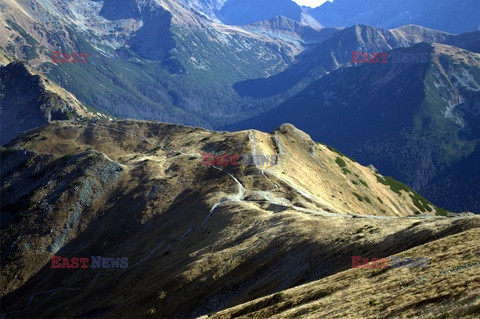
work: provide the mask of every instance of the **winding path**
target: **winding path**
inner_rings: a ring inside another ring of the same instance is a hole
[[[340,217],[378,219],[402,219],[406,217],[388,216],[363,215],[347,214],[340,214],[323,211],[318,211],[287,204],[288,200],[283,202],[279,199],[273,198],[271,192],[281,189],[278,185],[269,179],[263,168],[256,166],[268,182],[272,184],[275,188],[270,191],[252,191],[264,197],[266,202],[298,211],[298,212],[327,217]],[[204,227],[218,207],[223,204],[229,202],[252,202],[245,199],[246,187],[232,174],[219,167],[212,165],[213,168],[219,170],[233,179],[237,187],[237,193],[223,197],[214,204],[200,225],[200,227]],[[42,291],[33,293],[30,297],[27,306],[23,309],[7,312],[2,315],[4,319],[8,314],[12,314],[27,311],[31,305],[36,296],[44,294],[53,293],[61,291],[74,291],[87,289],[92,286],[100,275],[101,271],[99,271],[86,287],[61,288]],[[130,135],[138,140],[146,142],[163,150],[174,151],[184,155],[193,156],[200,158],[198,154],[187,153],[157,144],[145,138],[134,134],[128,131],[109,127],[91,122],[88,124],[98,127],[113,131],[115,131]],[[131,268],[143,263],[153,255],[166,241],[162,240],[148,252],[146,256],[141,259],[130,267]],[[257,155],[257,153],[253,131],[251,130],[249,134],[249,140],[252,150],[253,155]],[[302,196],[310,200],[315,200],[315,198],[309,194],[296,188],[287,182],[292,189],[296,191]],[[185,231],[175,242],[176,243],[185,239],[192,233],[195,227]],[[425,215],[421,216],[410,216],[406,218],[420,219],[445,218],[436,216]],[[284,149],[276,135],[275,141],[281,153],[283,153]]]

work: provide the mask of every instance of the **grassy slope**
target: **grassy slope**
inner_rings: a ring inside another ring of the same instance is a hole
[[[476,318],[480,312],[478,291],[480,287],[480,260],[478,259],[480,243],[480,230],[477,228],[454,235],[396,254],[396,256],[419,258],[428,257],[428,269],[351,269],[317,281],[281,292],[207,316],[211,318],[232,318],[243,317],[266,318],[309,318],[313,317],[332,318],[408,318]]]
[[[59,256],[127,256],[130,267],[125,271],[105,271],[86,289],[37,296],[26,314],[39,317],[56,316],[83,316],[104,311],[112,316],[142,316],[150,314],[166,317],[199,315],[230,307],[278,291],[316,280],[348,268],[351,255],[387,256],[468,228],[473,217],[451,218],[412,215],[418,209],[407,191],[396,192],[389,186],[379,182],[376,174],[324,145],[313,142],[306,134],[286,124],[273,134],[250,131],[218,133],[195,128],[149,122],[114,121],[89,123],[54,123],[25,135],[11,144],[30,151],[7,149],[2,152],[2,162],[5,166],[2,188],[2,262],[4,293],[21,288],[2,298],[10,307],[7,311],[24,308],[30,294],[53,288],[85,287],[97,274],[96,270],[82,272],[52,271],[49,262],[55,246]],[[246,153],[255,150],[260,154],[280,154],[279,166],[260,167],[226,167],[224,172],[201,164],[201,152]],[[103,298],[92,298],[92,290],[102,294]],[[242,194],[241,189],[233,177],[237,178],[246,191]]]

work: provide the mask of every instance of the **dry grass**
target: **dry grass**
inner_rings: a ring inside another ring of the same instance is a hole
[[[399,196],[377,181],[371,170],[344,158],[349,174],[345,175],[335,159],[340,155],[320,144],[314,144],[307,135],[286,124],[275,135],[252,131],[221,134],[202,129],[151,122],[114,121],[88,123],[52,123],[15,141],[16,146],[32,150],[31,155],[14,155],[6,158],[6,166],[15,172],[6,177],[2,190],[14,201],[27,200],[35,204],[25,211],[26,216],[3,230],[0,236],[12,259],[2,269],[2,295],[10,311],[24,308],[33,293],[58,288],[85,287],[78,290],[37,296],[25,315],[38,317],[107,315],[113,317],[190,317],[229,308],[269,294],[321,279],[347,275],[358,279],[360,287],[369,280],[381,280],[383,275],[365,277],[368,271],[344,271],[351,266],[351,256],[386,257],[444,237],[478,227],[478,218],[402,217],[412,214],[413,205],[409,196]],[[82,207],[79,219],[63,242],[57,256],[96,256],[129,257],[129,268],[125,270],[95,271],[51,270],[47,248],[63,231],[78,204]],[[201,153],[240,154],[255,151],[259,154],[281,153],[279,165],[268,167],[223,167],[224,171],[201,165]],[[305,297],[305,301],[297,303],[299,311],[314,312],[314,302],[338,296],[353,300],[344,290],[345,282],[337,279],[332,285]],[[265,315],[295,311],[290,292],[260,307],[284,307],[275,311],[266,310]],[[112,165],[123,168],[117,179],[107,180],[103,169]],[[383,295],[377,296],[367,287],[366,302],[373,298],[379,301],[368,307],[384,307]],[[327,303],[333,314],[346,312],[343,302]],[[20,169],[13,164],[23,160],[22,156],[31,156],[32,167]],[[372,198],[372,203],[358,201],[352,191]],[[368,185],[350,183],[352,178],[364,180]],[[242,184],[245,194],[239,194],[239,186],[233,176]],[[51,212],[46,214],[43,202],[51,206]],[[374,200],[380,196],[385,204]]]
[[[453,318],[478,318],[480,311],[480,232],[478,228],[454,235],[402,252],[401,256],[429,256],[428,269],[351,269],[308,284],[283,291],[283,300],[274,303],[274,294],[215,314],[210,318],[233,318],[242,316],[257,318],[383,318],[431,318],[448,313]],[[464,269],[456,269],[466,265],[474,265]]]

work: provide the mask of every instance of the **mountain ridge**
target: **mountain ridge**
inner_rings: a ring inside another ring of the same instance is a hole
[[[352,0],[336,0],[333,2],[326,1],[323,5],[308,11],[314,17],[322,24],[327,27],[335,26],[339,27],[343,26],[346,27],[356,24],[367,24],[385,28],[394,28],[402,25],[411,24],[418,24],[429,28],[441,30],[448,32],[457,33],[470,32],[479,30],[480,13],[480,4],[474,0],[469,0],[465,1],[457,0],[452,1],[448,0],[433,1],[429,0],[423,2],[419,4],[418,1],[410,0],[377,1],[369,0],[363,1],[360,9],[356,2]]]
[[[14,61],[0,67],[0,93],[1,135],[0,144],[2,145],[8,142],[22,132],[41,126],[49,122],[57,120],[70,120],[84,118],[92,119],[93,118],[104,119],[111,118],[109,116],[87,107],[80,102],[70,93],[52,82],[42,75],[34,71],[23,63],[18,61]]]
[[[74,316],[100,312],[114,300],[131,300],[118,303],[119,307],[104,309],[113,316],[121,313],[139,316],[153,309],[159,316],[189,316],[205,314],[285,288],[327,276],[348,267],[349,255],[389,236],[398,236],[398,244],[379,247],[378,254],[394,253],[462,229],[472,217],[448,218],[436,215],[447,214],[407,188],[351,160],[325,145],[313,142],[308,135],[286,123],[270,134],[252,130],[229,133],[163,123],[132,121],[111,121],[69,122],[57,121],[22,135],[2,149],[2,264],[2,301],[9,305],[7,313],[24,309],[30,294],[47,290],[65,280],[63,287],[86,287],[85,282],[90,282],[95,291],[101,290],[104,298],[91,298],[90,289],[78,291],[55,307],[46,306],[50,299],[70,294],[38,296],[22,315],[45,316],[59,314]],[[72,272],[50,269],[51,255],[68,256],[115,256],[129,258],[129,268],[124,271],[102,272],[98,275],[91,271]],[[201,154],[206,152],[220,154],[279,154],[278,166],[203,166]],[[287,267],[305,259],[308,254],[330,256],[334,262],[325,268],[325,262],[318,258],[301,268]],[[137,276],[154,265],[160,271],[142,278],[150,283],[148,291]],[[428,231],[418,233],[407,228],[416,221],[425,221]],[[119,275],[122,279],[123,290],[99,288],[106,283],[114,284]],[[363,237],[357,230],[366,224],[376,228]],[[69,303],[86,305],[66,312],[64,306]],[[426,213],[419,213],[419,202],[429,209]],[[198,284],[209,280],[213,282],[200,290]],[[259,274],[265,277],[265,283],[260,285],[256,279]],[[251,266],[261,255],[264,261],[255,267]],[[223,286],[231,287],[231,293],[224,295]],[[129,292],[133,290],[142,293],[135,298]],[[277,272],[285,275],[284,280],[278,280]],[[34,222],[39,218],[45,219],[40,225]],[[224,264],[225,255],[233,260]],[[346,247],[340,257],[337,250]],[[29,234],[16,239],[28,230]]]
[[[263,98],[283,93],[291,89],[295,92],[317,79],[338,68],[352,66],[352,51],[371,52],[387,52],[394,48],[411,46],[420,42],[442,42],[448,38],[449,34],[440,31],[432,30],[417,26],[409,26],[392,30],[387,30],[365,25],[357,25],[338,31],[319,45],[318,45],[298,56],[296,63],[290,66],[285,70],[269,77],[235,83],[234,87],[239,94],[259,98]]]
[[[474,151],[478,138],[478,81],[479,54],[447,45],[422,43],[413,47],[393,50],[401,54],[429,53],[429,63],[392,63],[364,64],[358,67],[337,70],[320,79],[280,106],[258,117],[235,126],[236,130],[245,126],[268,130],[288,118],[295,124],[309,132],[315,138],[324,140],[363,162],[371,163],[419,190],[428,190],[428,181],[451,165]],[[431,199],[451,209],[460,210],[472,209],[478,211],[475,201],[451,203],[449,199],[429,192]],[[313,118],[322,118],[322,126],[317,125]],[[461,185],[464,181],[452,179],[452,184]],[[470,193],[465,188],[461,193]],[[352,89],[352,83],[359,83]]]

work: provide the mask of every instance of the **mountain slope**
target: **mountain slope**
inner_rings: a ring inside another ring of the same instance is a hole
[[[217,123],[228,122],[239,113],[250,112],[245,106],[251,103],[240,98],[231,87],[232,83],[249,78],[264,77],[282,70],[306,47],[302,40],[274,38],[265,34],[251,32],[236,26],[228,26],[213,22],[178,2],[170,0],[126,2],[106,1],[90,1],[83,4],[79,2],[42,0],[44,1],[6,2],[2,15],[0,47],[17,58],[26,60],[53,80],[74,94],[84,103],[118,117],[143,118],[185,123],[210,127]],[[76,64],[67,63],[57,64],[50,63],[53,49],[68,53],[80,52],[89,53],[88,63]]]
[[[19,62],[12,62],[7,65],[0,67],[0,117],[1,121],[0,144],[2,145],[8,142],[20,133],[33,128],[41,126],[51,121],[58,120],[67,120],[85,118],[94,118],[105,119],[109,117],[84,106],[71,94],[53,83],[41,75],[33,71],[23,63]]]
[[[268,130],[287,120],[300,127],[316,138],[338,147],[363,163],[372,163],[382,171],[407,182],[416,189],[429,194],[429,198],[435,202],[456,211],[465,210],[479,211],[478,193],[468,188],[469,182],[459,178],[465,174],[449,177],[456,191],[448,189],[434,193],[429,186],[430,181],[443,174],[449,175],[449,169],[473,154],[479,141],[480,56],[475,53],[446,45],[434,44],[420,44],[411,48],[399,49],[394,51],[401,54],[426,54],[430,56],[428,63],[394,63],[390,58],[390,63],[364,64],[359,67],[337,70],[317,81],[280,106],[256,118],[245,121],[233,128],[253,127]],[[454,200],[455,194],[466,194],[466,200]],[[474,181],[480,178],[473,171],[468,180]],[[462,170],[455,168],[456,175]],[[443,195],[451,193],[452,197]]]
[[[352,56],[352,51],[358,51],[371,53],[376,52],[386,52],[392,49],[402,47],[408,47],[420,42],[443,42],[448,38],[449,34],[416,26],[410,26],[393,30],[386,30],[365,25],[357,25],[337,32],[319,45],[299,56],[294,64],[282,72],[265,78],[243,81],[235,84],[235,88],[240,95],[261,98],[284,93],[289,90],[295,93],[315,80],[340,67],[351,66]]]
[[[420,256],[428,256],[428,269],[354,269],[342,272],[318,281],[284,291],[207,316],[210,318],[234,318],[240,316],[260,318],[311,318],[312,316],[322,318],[343,318],[352,317],[371,318],[388,318],[406,316],[413,318],[477,318],[480,311],[479,304],[480,300],[477,292],[480,282],[478,253],[480,244],[480,230],[477,228],[451,236],[402,252],[401,257],[411,256],[416,259]]]
[[[324,42],[327,39],[333,36],[340,29],[334,28],[323,28],[319,29],[296,21],[282,16],[277,16],[277,17],[243,26],[244,29],[256,33],[266,34],[274,38],[280,38],[286,40],[291,39],[291,41],[300,41],[306,44],[316,44]]]
[[[409,24],[417,24],[428,28],[441,30],[454,33],[470,32],[479,30],[480,26],[480,3],[475,0],[427,0],[420,2],[413,0],[403,0],[381,1],[368,0],[362,1],[361,6],[359,6],[357,1],[351,0],[336,0],[332,2],[327,1],[322,5],[309,11],[310,14],[326,27],[346,27],[357,24],[367,24],[384,28],[393,28]]]
[[[249,24],[273,18],[278,16],[282,16],[298,22],[303,22],[314,27],[322,27],[316,20],[311,17],[297,4],[291,0],[227,0],[223,6],[219,11],[220,20],[226,24],[241,25]]]
[[[227,0],[179,0],[182,2],[189,8],[198,12],[202,15],[213,21],[217,22],[221,22],[218,16],[218,11],[223,7]]]
[[[474,227],[475,217],[446,218],[434,215],[446,213],[394,180],[382,177],[371,168],[363,167],[325,145],[313,142],[308,135],[287,124],[269,134],[251,130],[232,133],[219,133],[196,128],[151,122],[120,121],[75,123],[55,122],[17,138],[2,153],[1,218],[2,310],[4,315],[26,317],[68,316],[190,317],[224,309],[271,293],[323,278],[350,267],[350,256],[362,253],[386,256]],[[128,269],[51,269],[51,255],[88,258],[95,256],[128,258]],[[278,165],[262,166],[203,166],[201,154],[207,152],[219,154],[278,154]],[[427,209],[426,214],[418,214],[419,206]],[[92,298],[100,293],[103,298]]]
[[[474,32],[461,34],[455,37],[452,37],[445,42],[445,44],[447,44],[465,49],[473,52],[480,53],[480,31],[479,31]]]

